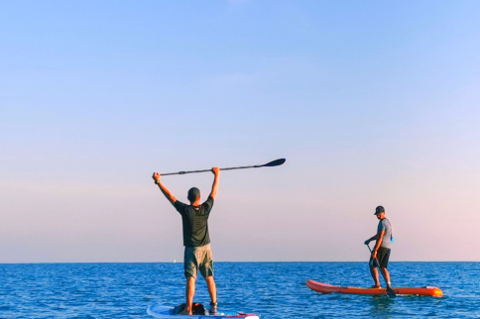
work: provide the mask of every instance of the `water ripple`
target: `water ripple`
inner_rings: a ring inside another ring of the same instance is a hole
[[[308,318],[318,319],[327,318],[480,318],[480,296],[480,263],[432,263],[392,262],[390,268],[394,286],[437,286],[444,290],[444,298],[403,296],[393,299],[383,296],[373,296],[330,294],[319,294],[307,288],[305,282],[310,279],[328,283],[364,287],[372,284],[366,263],[316,263],[312,262],[270,263],[225,263],[217,262],[215,266],[218,297],[221,307],[225,310],[242,310],[261,314],[263,319]],[[145,311],[148,306],[157,302],[174,305],[184,302],[184,288],[183,267],[181,263],[146,263],[114,264],[98,264],[0,264],[0,318],[149,318]],[[206,304],[209,300],[205,282],[200,279],[197,283],[196,300]]]

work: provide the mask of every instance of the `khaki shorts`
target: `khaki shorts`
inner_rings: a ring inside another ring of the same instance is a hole
[[[185,247],[184,259],[184,263],[185,277],[187,278],[192,277],[197,278],[197,273],[199,269],[203,277],[213,276],[213,264],[212,253],[210,244],[208,244],[200,247]]]

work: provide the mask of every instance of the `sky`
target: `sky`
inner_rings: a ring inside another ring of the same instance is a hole
[[[0,1],[0,263],[75,262],[169,262],[183,260],[181,218],[152,182],[151,173],[263,164],[280,157],[288,160],[280,167],[221,172],[218,195],[208,223],[215,261],[366,261],[370,255],[363,242],[375,234],[378,221],[373,214],[377,205],[383,205],[394,228],[391,261],[479,261],[480,221],[480,37],[479,2],[474,0],[376,1],[231,0],[219,1]],[[197,185],[206,199],[213,182],[212,173],[162,177],[163,182],[179,200],[186,202],[187,189]]]

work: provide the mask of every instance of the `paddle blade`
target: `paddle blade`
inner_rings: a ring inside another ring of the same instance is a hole
[[[396,297],[396,293],[395,292],[391,287],[387,286],[387,290],[386,288],[387,293],[390,298],[394,298]]]
[[[262,166],[266,167],[270,167],[282,165],[284,162],[285,164],[286,159],[284,158],[280,158],[282,159],[278,159],[270,162],[263,165]]]

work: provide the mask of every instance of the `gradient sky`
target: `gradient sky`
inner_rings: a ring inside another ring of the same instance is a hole
[[[296,0],[166,1],[3,1],[0,5],[0,263],[33,262],[139,262],[183,260],[181,218],[152,182],[152,171],[166,172],[264,163],[284,156],[288,160],[282,167],[222,172],[218,196],[209,222],[215,261],[367,261],[369,253],[362,241],[375,234],[377,221],[373,214],[376,205],[384,205],[394,228],[393,261],[480,261],[480,231],[480,40],[480,1],[300,1]],[[198,186],[206,197],[213,179],[212,173],[164,177],[164,183],[183,202],[190,186]]]

